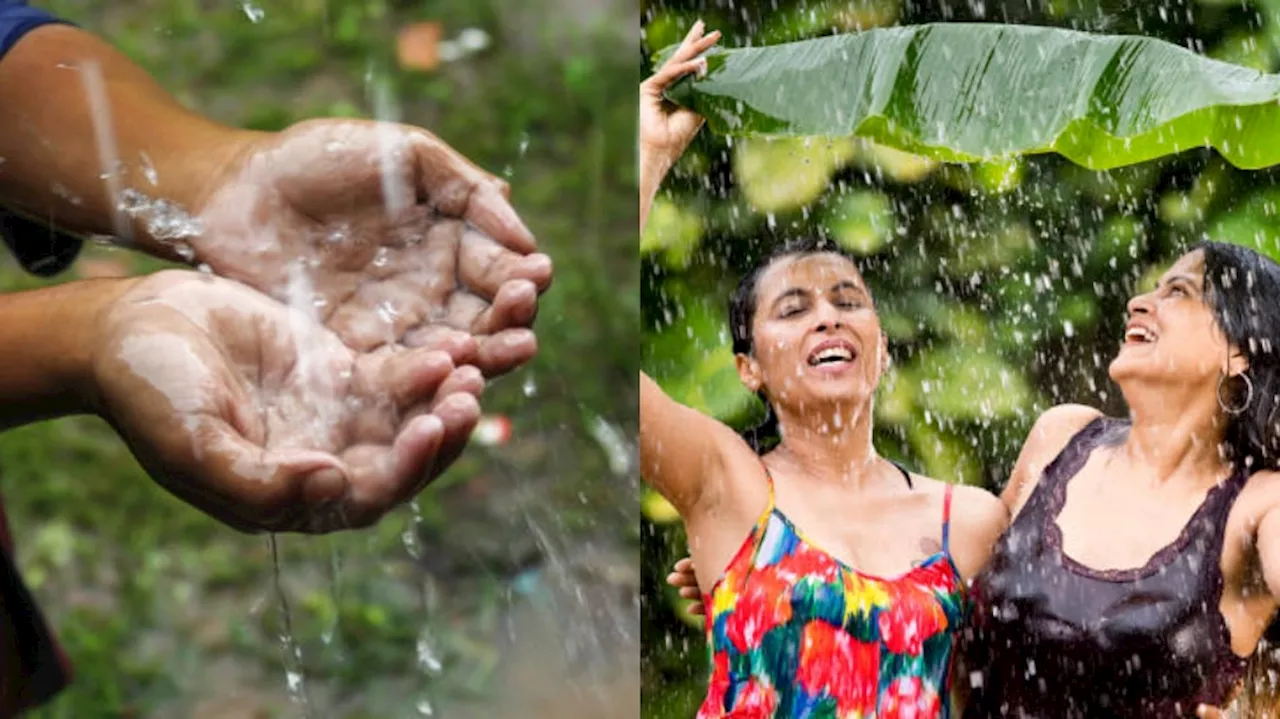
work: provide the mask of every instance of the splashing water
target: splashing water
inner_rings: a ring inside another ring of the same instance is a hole
[[[242,0],[241,5],[242,9],[250,21],[256,24],[262,21],[265,16],[265,11],[249,0]]]

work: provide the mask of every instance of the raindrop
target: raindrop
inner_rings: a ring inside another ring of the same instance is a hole
[[[249,20],[255,24],[261,22],[265,16],[265,11],[249,0],[242,0],[241,6]]]
[[[525,379],[522,385],[522,391],[525,397],[529,398],[535,396],[537,393],[537,385],[535,379],[531,372]]]

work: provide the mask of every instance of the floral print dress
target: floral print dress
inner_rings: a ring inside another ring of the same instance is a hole
[[[948,670],[964,606],[963,583],[949,552],[948,536],[952,486],[945,488],[941,550],[897,578],[881,578],[858,571],[811,543],[775,505],[773,482],[769,478],[769,505],[711,593],[705,596],[709,648],[713,669],[708,695],[696,719],[929,719],[950,717]]]

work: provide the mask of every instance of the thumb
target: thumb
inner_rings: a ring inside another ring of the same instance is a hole
[[[327,452],[305,449],[267,449],[250,441],[224,421],[209,418],[195,437],[200,446],[195,455],[193,504],[216,517],[231,516],[260,529],[287,528],[303,518],[318,504],[332,501],[346,495],[348,479],[346,469],[337,457]]]

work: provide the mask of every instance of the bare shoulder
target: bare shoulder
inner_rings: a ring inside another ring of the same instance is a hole
[[[1234,513],[1240,509],[1244,509],[1246,516],[1246,524],[1253,528],[1263,516],[1280,508],[1280,471],[1272,470],[1262,470],[1251,475],[1248,479],[1235,506]]]
[[[987,563],[996,542],[1010,524],[1010,511],[1001,499],[983,488],[965,485],[955,485],[951,518],[951,552],[953,560],[963,577],[968,580],[978,573]]]
[[[1008,482],[1003,491],[1000,498],[1015,516],[1034,490],[1044,469],[1063,449],[1071,439],[1091,422],[1104,415],[1098,410],[1084,405],[1065,404],[1053,407],[1041,414],[1034,424],[1021,450]]]
[[[1097,408],[1076,404],[1064,404],[1055,406],[1041,414],[1033,426],[1026,441],[1026,447],[1032,447],[1043,452],[1051,452],[1056,456],[1071,438],[1092,421],[1104,415]]]
[[[940,501],[949,487],[953,490],[950,512],[950,549],[952,558],[964,579],[968,580],[985,566],[996,541],[1009,525],[1009,511],[999,497],[980,487],[950,483],[928,477],[913,475],[919,486],[939,495]]]

